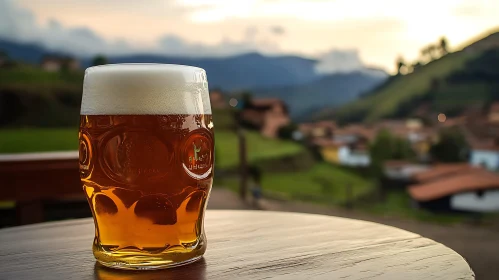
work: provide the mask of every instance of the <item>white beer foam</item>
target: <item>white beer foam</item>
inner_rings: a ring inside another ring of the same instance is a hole
[[[193,114],[211,114],[211,109],[206,74],[203,69],[189,66],[162,64],[112,64],[87,68],[85,74],[81,110],[81,115],[140,115]]]

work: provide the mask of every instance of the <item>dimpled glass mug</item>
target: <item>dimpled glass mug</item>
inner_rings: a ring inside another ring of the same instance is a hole
[[[79,138],[79,161],[81,182],[93,214],[95,225],[95,237],[93,245],[93,253],[98,262],[109,267],[125,269],[158,269],[186,264],[200,259],[204,253],[207,245],[203,223],[205,209],[212,185],[214,160],[214,141],[213,126],[206,74],[203,69],[188,66],[153,64],[116,64],[88,68],[85,73],[81,110]]]

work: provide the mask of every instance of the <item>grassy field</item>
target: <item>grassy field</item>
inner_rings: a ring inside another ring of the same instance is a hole
[[[321,203],[326,204],[335,204],[339,205],[347,202],[347,186],[351,186],[352,190],[352,198],[354,198],[368,194],[373,190],[374,184],[356,174],[350,172],[326,163],[318,163],[308,170],[300,172],[264,173],[262,177],[262,189],[265,194],[271,197],[278,197],[284,199],[297,200]],[[235,190],[238,188],[238,180],[234,178],[232,179],[225,179],[217,183]]]
[[[0,130],[0,153],[19,153],[36,152],[57,151],[78,150],[78,133],[77,129],[72,129],[64,128],[62,129],[8,129]]]
[[[27,85],[48,85],[52,86],[71,85],[81,85],[83,80],[83,71],[67,72],[48,72],[36,67],[25,65],[20,65],[12,69],[0,69],[0,85],[20,85],[18,84]]]
[[[413,208],[411,204],[411,199],[408,193],[403,190],[398,191],[390,191],[386,196],[383,202],[366,205],[360,205],[359,207],[363,210],[370,213],[378,215],[389,216],[418,220],[428,222],[444,224],[451,224],[463,222],[473,218],[470,214],[456,213],[444,213],[432,212],[422,209]]]
[[[76,129],[5,129],[0,131],[0,153],[21,153],[32,152],[55,151],[76,150],[78,147],[77,135],[78,133]],[[303,151],[303,147],[295,143],[291,142],[264,138],[255,132],[246,131],[248,148],[248,158],[250,162],[296,154]],[[237,136],[233,131],[215,131],[215,140],[217,152],[217,166],[223,168],[227,168],[238,164],[238,140]]]
[[[247,149],[248,161],[251,163],[255,163],[256,161],[280,157],[297,154],[303,151],[303,147],[293,142],[271,139],[263,138],[260,134],[250,131],[246,131],[247,143]],[[236,134],[230,131],[216,131],[215,133],[217,164],[218,167],[225,168],[233,166],[239,162],[238,155],[238,139]]]

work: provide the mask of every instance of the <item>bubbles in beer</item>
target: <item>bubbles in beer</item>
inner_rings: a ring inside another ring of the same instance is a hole
[[[205,71],[197,67],[143,64],[139,65],[117,65],[93,67],[86,71],[83,93],[80,126],[80,172],[85,192],[91,205],[96,223],[96,240],[94,244],[94,254],[99,261],[118,263],[153,259],[160,264],[185,261],[201,256],[206,248],[202,223],[203,213],[213,180],[213,159],[214,141],[212,119]]]

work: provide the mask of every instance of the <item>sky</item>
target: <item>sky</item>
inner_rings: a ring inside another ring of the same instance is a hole
[[[420,49],[445,35],[451,48],[457,49],[470,40],[499,27],[499,0],[421,0],[417,1],[391,0],[163,0],[136,1],[130,0],[0,0],[0,38],[29,42],[37,42],[55,50],[63,50],[83,55],[92,55],[98,53],[114,55],[140,52],[201,57],[220,57],[255,51],[270,55],[299,55],[321,60],[319,70],[325,72],[342,71],[366,66],[377,67],[394,72],[396,58],[402,55],[408,62],[417,59]]]

